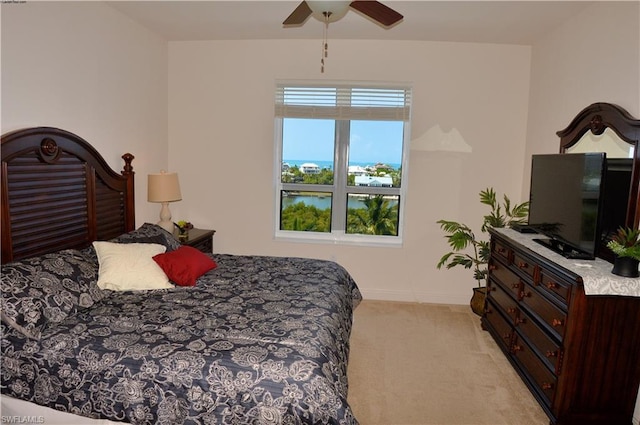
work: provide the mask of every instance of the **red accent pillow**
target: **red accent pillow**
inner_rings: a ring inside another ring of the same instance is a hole
[[[175,250],[170,252],[154,255],[153,259],[162,269],[171,281],[180,286],[195,286],[196,280],[205,273],[217,267],[216,262],[208,256],[197,249],[190,246],[185,245]]]

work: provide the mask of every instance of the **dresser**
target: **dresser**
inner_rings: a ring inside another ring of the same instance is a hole
[[[568,260],[538,244],[533,240],[536,236],[521,234],[510,229],[491,229],[491,251],[485,310],[482,319],[482,327],[490,333],[549,417],[551,424],[564,425],[631,425],[640,379],[640,279],[618,278],[610,273],[611,265],[600,259],[594,261]]]

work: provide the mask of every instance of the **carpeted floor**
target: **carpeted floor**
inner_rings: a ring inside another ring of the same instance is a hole
[[[364,300],[355,310],[349,366],[349,401],[361,425],[548,425],[548,418],[487,332],[481,330],[479,317],[471,312],[469,306],[403,303]]]

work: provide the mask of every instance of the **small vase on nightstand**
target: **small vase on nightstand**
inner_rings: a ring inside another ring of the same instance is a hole
[[[188,240],[189,238],[189,230],[194,228],[194,226],[189,222],[182,220],[174,224],[178,231],[178,238],[180,242],[184,242]]]

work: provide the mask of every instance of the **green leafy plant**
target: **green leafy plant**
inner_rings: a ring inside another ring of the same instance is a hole
[[[607,244],[607,246],[613,253],[619,257],[629,257],[640,261],[640,230],[626,227],[620,227],[617,232]]]
[[[438,270],[444,266],[448,269],[458,266],[473,270],[473,277],[478,283],[478,287],[485,285],[488,277],[487,265],[489,258],[490,250],[489,241],[478,238],[469,226],[455,221],[445,220],[436,221],[445,232],[448,243],[452,250],[442,256],[437,265]],[[512,204],[509,198],[504,194],[502,203],[498,202],[496,194],[493,188],[488,188],[479,192],[480,202],[490,207],[490,213],[484,216],[481,232],[485,233],[489,227],[494,228],[510,227],[515,224],[524,224],[528,215],[529,203]]]

